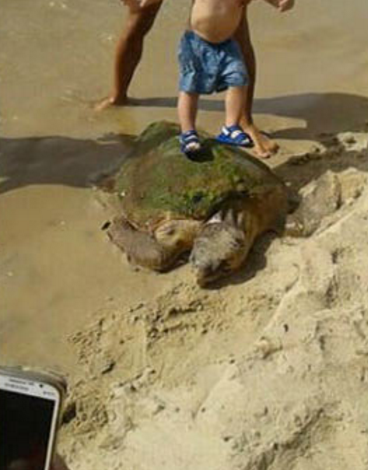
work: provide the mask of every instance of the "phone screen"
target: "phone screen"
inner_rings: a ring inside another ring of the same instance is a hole
[[[47,398],[19,393],[0,389],[0,470],[44,470],[48,459],[50,435],[51,435],[55,408],[55,401]]]

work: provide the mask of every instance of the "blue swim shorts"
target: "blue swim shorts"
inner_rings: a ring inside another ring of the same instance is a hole
[[[180,70],[180,81],[179,86],[180,90],[188,93],[207,94],[223,91],[230,87],[237,87],[246,85],[248,82],[248,76],[246,68],[240,48],[237,42],[231,39],[225,41],[217,44],[205,41],[192,31],[186,31],[182,37],[179,47],[178,55]]]

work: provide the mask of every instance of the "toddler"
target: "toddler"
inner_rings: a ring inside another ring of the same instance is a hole
[[[193,0],[189,23],[189,27],[182,37],[179,48],[180,79],[179,88],[178,113],[182,132],[180,138],[181,148],[184,153],[189,155],[197,152],[202,148],[196,129],[196,120],[198,99],[200,94],[209,94],[226,90],[225,103],[226,114],[225,119],[225,124],[217,138],[219,142],[245,147],[252,144],[249,137],[240,126],[240,120],[245,107],[246,89],[248,78],[241,49],[233,37],[244,14],[244,9],[249,0]]]

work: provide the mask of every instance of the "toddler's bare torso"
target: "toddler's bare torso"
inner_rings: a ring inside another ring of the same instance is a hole
[[[215,43],[220,43],[232,37],[235,32],[244,13],[244,8],[248,0],[194,0],[192,4],[192,9],[190,19],[190,27],[194,32],[207,41]]]

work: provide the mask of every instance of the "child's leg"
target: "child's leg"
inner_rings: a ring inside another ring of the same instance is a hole
[[[178,105],[178,115],[182,133],[192,130],[196,129],[195,125],[197,112],[198,102],[199,95],[194,93],[189,93],[181,91],[179,94]]]
[[[247,90],[247,86],[237,86],[235,87],[229,87],[226,93],[225,100],[226,115],[225,120],[225,125],[222,129],[221,133],[218,135],[217,140],[222,143],[244,147],[249,147],[252,143],[249,137],[240,126],[240,122],[243,115]]]
[[[246,95],[246,85],[241,87],[231,87],[227,89],[225,100],[225,104],[226,114],[225,123],[226,127],[230,127],[235,125],[239,125],[241,119],[243,114],[244,110]]]
[[[182,151],[185,153],[197,152],[201,148],[198,136],[196,132],[196,119],[199,95],[194,93],[189,93],[182,91],[179,93],[178,106],[178,115],[182,133],[180,138]]]

